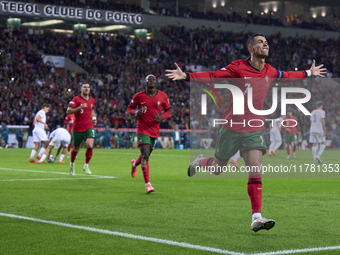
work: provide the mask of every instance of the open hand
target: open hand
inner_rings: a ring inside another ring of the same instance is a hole
[[[323,75],[327,74],[327,69],[325,68],[321,68],[325,65],[322,64],[318,66],[315,66],[315,60],[313,59],[312,65],[310,69],[312,77],[313,76],[326,77]]]
[[[176,68],[175,70],[170,70],[168,69],[164,71],[166,72],[168,72],[164,75],[173,81],[180,80],[184,80],[186,79],[186,75],[180,68],[177,63],[174,63],[174,64]]]

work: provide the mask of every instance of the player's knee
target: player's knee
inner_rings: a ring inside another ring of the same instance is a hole
[[[142,155],[141,159],[142,161],[143,163],[143,161],[146,162],[149,160],[149,156],[145,155]]]

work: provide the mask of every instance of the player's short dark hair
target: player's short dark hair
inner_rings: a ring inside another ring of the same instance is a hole
[[[50,108],[50,105],[45,103],[45,104],[42,105],[42,109],[43,108],[47,107]]]
[[[90,82],[88,80],[84,80],[80,85],[82,88],[84,84],[89,84],[90,86]]]
[[[323,106],[323,105],[322,101],[318,101],[317,103],[316,101],[316,106],[318,107]]]
[[[248,38],[247,43],[247,47],[253,44],[255,39],[255,37],[260,36],[266,37],[262,34],[260,33],[256,33],[252,35]]]

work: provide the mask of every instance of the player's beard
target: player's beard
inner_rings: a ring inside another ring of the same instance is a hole
[[[258,57],[260,58],[264,58],[268,57],[269,53],[269,49],[267,50],[263,50],[263,49],[259,52]]]
[[[156,87],[155,86],[151,86],[147,88],[147,92],[150,94],[152,94],[156,93]]]

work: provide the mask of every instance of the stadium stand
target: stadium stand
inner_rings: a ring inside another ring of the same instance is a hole
[[[189,8],[182,8],[177,16],[176,14],[175,7],[169,8],[160,7],[156,2],[148,11],[143,9],[142,7],[135,4],[130,4],[118,3],[107,1],[100,1],[90,0],[78,1],[62,0],[30,1],[26,0],[20,2],[38,3],[85,8],[92,8],[106,10],[113,10],[122,12],[152,14],[156,15],[181,17],[190,19],[190,18],[222,21],[249,24],[267,25],[272,26],[272,25],[280,27],[289,27],[320,30],[333,31],[339,31],[339,20],[335,18],[333,24],[331,24],[324,22],[322,23],[301,21],[297,19],[289,23],[283,22],[279,19],[275,18],[269,13],[262,13],[262,15],[257,16],[252,13],[242,12],[236,12],[231,8],[226,14],[210,11],[206,13],[195,11]]]
[[[168,94],[172,105],[172,114],[170,119],[161,123],[161,128],[169,129],[177,125],[182,129],[190,127],[190,87],[188,83],[182,82],[170,83],[164,76],[164,70],[172,67],[174,62],[178,62],[184,70],[193,71],[192,66],[202,65],[211,70],[216,70],[236,59],[248,57],[248,53],[244,43],[250,34],[223,32],[207,28],[187,29],[181,26],[168,26],[160,31],[172,40],[171,41],[141,40],[124,35],[80,34],[71,37],[64,33],[54,33],[46,29],[41,33],[29,33],[28,29],[12,30],[8,28],[1,28],[0,87],[0,119],[11,125],[32,125],[33,115],[45,101],[52,104],[48,125],[53,129],[62,125],[68,101],[78,92],[79,85],[84,79],[84,74],[75,74],[69,71],[58,70],[50,63],[44,63],[41,58],[41,54],[49,54],[67,56],[89,73],[93,95],[96,99],[98,119],[98,127],[103,127],[107,124],[117,128],[135,128],[135,121],[126,112],[126,108],[133,94],[144,89],[144,77],[150,73],[156,74],[160,89]],[[329,72],[328,76],[335,78],[340,77],[339,61],[340,39],[300,38],[284,38],[278,33],[266,38],[273,48],[267,61],[280,70],[305,70],[310,66],[312,59],[325,64]],[[316,96],[315,101],[327,99],[326,116],[327,129],[331,131],[328,135],[336,146],[340,146],[337,138],[340,134],[338,102],[339,90],[334,91],[331,87],[319,86],[317,78],[312,88]],[[209,122],[204,115],[191,124],[197,129],[209,128]],[[308,120],[296,113],[300,121],[303,133],[307,133],[309,128]],[[307,106],[312,111],[314,101]],[[271,102],[271,93],[267,101]],[[220,112],[213,112],[218,116]]]

